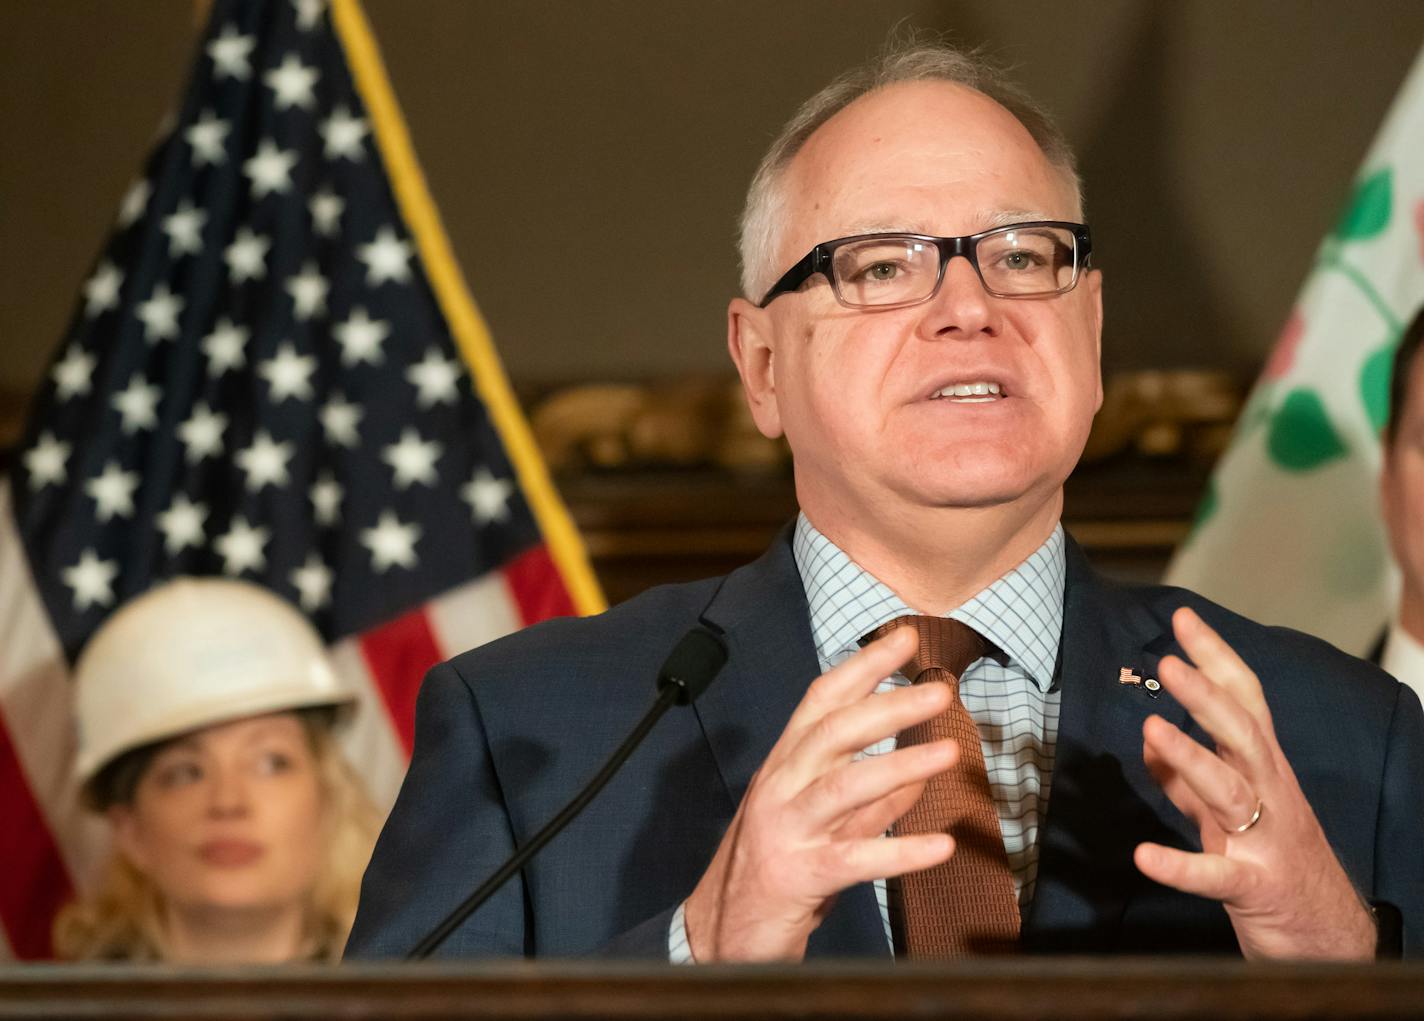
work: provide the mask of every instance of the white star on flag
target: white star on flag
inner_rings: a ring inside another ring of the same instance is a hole
[[[106,465],[102,473],[85,483],[85,492],[96,502],[96,513],[100,522],[106,522],[115,517],[132,517],[134,512],[133,494],[139,483],[138,472],[124,472],[118,463],[111,460]]]
[[[290,577],[291,582],[300,594],[300,604],[303,610],[309,613],[316,611],[329,603],[333,574],[316,553],[311,552],[302,566],[292,571]]]
[[[214,412],[205,402],[194,405],[192,415],[179,426],[177,432],[185,447],[185,459],[189,465],[199,463],[206,457],[219,455],[222,450],[222,439],[228,420],[226,415]]]
[[[155,289],[151,297],[138,305],[136,316],[143,322],[145,339],[150,343],[161,340],[173,339],[179,335],[178,318],[185,305],[185,299],[172,293],[166,283],[159,283]]]
[[[455,404],[458,399],[457,383],[462,372],[458,362],[444,358],[438,348],[429,348],[422,361],[407,368],[405,378],[417,388],[417,405],[423,409],[446,403]]]
[[[413,549],[421,534],[421,528],[415,524],[402,524],[392,510],[382,512],[376,527],[361,530],[360,541],[371,551],[373,571],[383,573],[393,565],[409,568],[415,567],[418,561]]]
[[[316,359],[309,355],[298,355],[293,344],[289,342],[283,344],[272,358],[259,364],[258,373],[269,383],[271,400],[276,404],[290,397],[308,401],[314,396],[310,378],[316,367]]]
[[[316,99],[313,89],[319,78],[318,72],[313,68],[303,65],[296,54],[287,54],[279,66],[264,75],[263,82],[273,90],[275,107],[279,112],[296,106],[309,110],[315,105]]]
[[[247,327],[234,324],[229,317],[224,316],[214,325],[214,329],[202,341],[202,349],[208,360],[208,375],[212,378],[218,378],[226,371],[243,367],[245,363],[245,347],[251,334]]]
[[[216,540],[214,545],[224,560],[224,572],[230,575],[239,575],[245,570],[262,571],[266,562],[264,548],[270,536],[269,530],[264,527],[252,527],[244,517],[238,516],[233,519],[230,529]]]
[[[24,454],[23,461],[29,476],[29,483],[31,490],[38,490],[49,484],[62,484],[67,476],[65,465],[72,448],[70,443],[59,441],[51,432],[47,431],[41,434],[34,447]]]
[[[297,27],[305,32],[317,27],[326,5],[326,0],[291,0],[296,14]]]
[[[188,254],[196,254],[202,250],[202,241],[201,232],[206,223],[208,214],[205,210],[194,207],[190,200],[184,199],[175,212],[163,219],[162,229],[170,238],[169,251],[170,256],[175,258]]]
[[[264,277],[266,271],[265,258],[271,244],[270,239],[254,232],[249,228],[243,227],[236,232],[233,242],[226,247],[224,256],[233,282],[239,283]]]
[[[309,494],[314,510],[315,519],[319,525],[332,526],[338,523],[340,505],[344,495],[343,488],[328,471],[323,471],[318,476],[311,488]]]
[[[413,254],[413,247],[407,242],[399,239],[391,227],[382,227],[372,242],[358,247],[358,258],[367,265],[367,284],[374,287],[385,281],[405,282],[410,279],[411,273],[408,263]]]
[[[320,273],[315,262],[308,260],[303,266],[301,273],[288,278],[285,288],[293,299],[295,317],[301,321],[305,321],[325,312],[329,283]]]
[[[246,474],[246,487],[251,492],[258,492],[266,485],[284,486],[290,482],[286,464],[294,454],[294,444],[290,442],[277,443],[266,430],[259,430],[250,446],[238,452],[234,459]]]
[[[330,190],[328,186],[314,194],[307,205],[313,222],[313,229],[320,235],[326,237],[332,236],[339,227],[339,221],[345,206],[344,200]]]
[[[95,358],[76,344],[71,344],[62,360],[56,363],[51,373],[51,377],[56,387],[56,393],[61,401],[68,401],[71,397],[87,395],[91,390],[92,373],[97,363]]]
[[[200,119],[187,129],[184,136],[193,151],[193,161],[195,166],[210,165],[220,165],[226,161],[225,139],[230,129],[229,123],[220,119],[210,110],[205,110]]]
[[[108,606],[114,602],[112,583],[118,573],[117,562],[110,560],[99,560],[93,547],[85,549],[78,564],[62,569],[63,582],[74,590],[74,609],[81,612],[92,605]]]
[[[249,57],[255,43],[255,37],[240,34],[235,26],[227,25],[219,37],[208,44],[206,50],[214,65],[214,73],[216,78],[230,77],[239,80],[246,80],[251,72]]]
[[[364,157],[363,140],[370,130],[365,119],[353,116],[345,105],[337,105],[329,118],[320,123],[318,130],[324,141],[324,157],[330,160],[341,158],[359,161]]]
[[[271,139],[264,139],[259,145],[257,153],[243,164],[244,174],[251,180],[253,196],[259,199],[271,193],[285,193],[293,187],[290,174],[298,159],[296,152],[291,150],[279,150]]]
[[[204,537],[203,525],[209,512],[203,504],[191,502],[187,495],[180,493],[175,498],[169,508],[157,516],[158,527],[165,535],[165,551],[172,557],[188,546],[201,547]]]
[[[353,448],[359,444],[358,425],[364,413],[359,405],[347,402],[342,394],[334,393],[321,410],[319,417],[328,442],[334,446]]]
[[[461,490],[461,497],[471,506],[474,521],[480,525],[505,519],[509,514],[508,502],[514,491],[512,480],[494,477],[486,468],[480,468]]]
[[[145,210],[151,194],[151,186],[146,179],[139,179],[132,183],[121,201],[118,223],[120,227],[126,228],[139,219]]]
[[[381,458],[394,469],[394,485],[399,489],[406,489],[415,482],[434,487],[437,478],[434,466],[442,451],[442,446],[434,441],[423,441],[415,429],[405,428],[399,442],[385,447]]]
[[[332,327],[332,334],[342,348],[341,360],[344,366],[350,367],[363,362],[373,365],[379,365],[383,359],[381,345],[390,333],[390,324],[384,321],[370,319],[364,307],[355,307],[347,320]]]
[[[126,436],[143,429],[150,429],[157,425],[156,408],[161,396],[161,390],[157,385],[149,384],[141,373],[135,373],[124,390],[116,392],[111,400],[111,404],[120,414],[122,431]]]
[[[85,305],[85,313],[87,317],[92,318],[119,305],[119,294],[124,275],[112,262],[104,260],[94,274],[84,285]]]

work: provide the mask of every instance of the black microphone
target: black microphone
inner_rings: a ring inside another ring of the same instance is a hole
[[[707,627],[697,626],[682,637],[662,665],[657,676],[658,695],[653,705],[590,782],[547,824],[416,945],[407,956],[408,960],[424,959],[436,950],[452,933],[586,807],[618,770],[671,705],[690,705],[710,684],[725,664],[728,653],[722,638]]]

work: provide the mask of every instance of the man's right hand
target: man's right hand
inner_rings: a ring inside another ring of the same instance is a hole
[[[899,669],[916,650],[914,629],[902,628],[871,644],[813,682],[750,785],[707,871],[685,903],[684,920],[693,957],[699,962],[801,960],[810,935],[828,913],[838,893],[855,884],[932,867],[951,857],[954,840],[945,834],[886,837],[886,831],[916,802],[928,778],[951,767],[958,760],[958,746],[948,739],[854,760],[862,749],[946,710],[952,697],[947,684],[912,685],[871,697],[879,682]]]

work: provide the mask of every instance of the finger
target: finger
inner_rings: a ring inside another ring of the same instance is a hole
[[[1250,817],[1256,804],[1257,795],[1240,773],[1203,746],[1160,717],[1153,715],[1144,722],[1144,750],[1150,749],[1154,760],[1169,771],[1172,779],[1163,787],[1170,800],[1200,826],[1207,817],[1224,832],[1232,832]]]
[[[798,735],[833,710],[865,698],[881,681],[897,672],[917,649],[918,641],[913,628],[900,628],[869,644],[813,681],[790,718],[783,732],[783,737]]]
[[[1255,884],[1255,866],[1230,859],[1222,855],[1189,852],[1145,841],[1134,849],[1134,863],[1147,878],[1183,892],[1227,903],[1236,903],[1243,899]]]
[[[899,837],[875,837],[827,844],[811,852],[806,859],[812,887],[826,895],[839,892],[854,884],[884,878],[890,878],[932,867],[946,861],[953,853],[955,842],[951,836],[939,832]]]
[[[1215,685],[1197,669],[1176,656],[1166,656],[1159,665],[1159,676],[1163,684],[1213,740],[1219,753],[1239,768],[1258,794],[1273,772],[1276,748],[1273,733],[1266,731],[1252,714],[1225,688]]]
[[[1205,807],[1188,785],[1163,758],[1155,745],[1148,741],[1144,730],[1143,758],[1149,772],[1168,798],[1183,814],[1200,828],[1207,815]]]
[[[917,803],[925,788],[925,781],[920,781],[898,788],[879,800],[870,803],[853,812],[832,829],[832,838],[838,840],[862,838],[883,835]]]
[[[1265,727],[1270,727],[1270,715],[1259,679],[1228,643],[1190,608],[1181,607],[1173,615],[1172,621],[1174,632],[1180,644],[1200,670],[1212,681],[1230,691],[1243,706]]]
[[[954,697],[947,685],[937,683],[901,687],[832,711],[807,728],[779,764],[775,782],[785,798],[793,797],[830,770],[846,764],[864,749],[944,712]]]
[[[942,740],[898,749],[889,753],[867,757],[826,772],[810,783],[791,805],[809,827],[827,828],[841,824],[853,812],[880,800],[909,784],[920,784],[952,767],[959,757],[958,744],[951,740]]]

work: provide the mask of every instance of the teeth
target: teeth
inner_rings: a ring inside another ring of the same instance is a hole
[[[1001,386],[997,382],[979,381],[973,381],[948,385],[935,392],[931,397],[962,398],[983,398],[1001,395]]]

